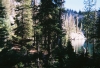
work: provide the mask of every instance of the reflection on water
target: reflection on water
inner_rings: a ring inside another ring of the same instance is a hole
[[[84,45],[85,49],[87,46],[88,51],[91,56],[93,55],[93,44],[89,43],[88,42],[88,47],[86,42],[85,41]]]
[[[85,51],[84,47],[85,39],[80,39],[82,40],[78,39],[74,39],[76,40],[71,40],[71,43],[74,49],[74,52],[79,53],[77,52],[83,51],[83,48],[85,53]]]
[[[74,49],[74,52],[79,53],[81,51],[87,52],[86,51],[85,47],[84,49],[84,44],[86,40],[86,39],[82,32],[74,33],[73,31],[70,35],[71,43]]]
[[[86,52],[86,48],[87,48],[90,55],[93,55],[93,45],[90,43],[89,42],[87,47],[87,43],[85,41],[87,40],[84,39],[80,39],[82,40],[71,40],[71,43],[74,49],[74,52],[78,53],[83,51]]]
[[[89,42],[87,47],[87,45],[86,41],[85,43],[86,39],[83,33],[81,32],[76,32],[78,33],[73,32],[71,33],[70,34],[70,40],[72,45],[74,49],[74,52],[78,53],[77,54],[81,52],[87,53],[86,52],[86,47],[88,52],[90,55],[93,55],[93,45],[90,43]]]

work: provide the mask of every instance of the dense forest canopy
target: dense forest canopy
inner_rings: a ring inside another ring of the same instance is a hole
[[[96,0],[83,0],[85,11],[80,11],[78,12],[74,10],[64,8],[64,4],[66,0],[0,0],[0,68],[100,68],[100,64],[99,66],[100,60],[100,10],[94,10],[96,5]]]

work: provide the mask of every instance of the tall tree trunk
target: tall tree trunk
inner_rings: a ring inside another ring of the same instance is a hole
[[[59,52],[59,57],[58,60],[59,58],[60,68],[63,68],[63,62],[62,49],[62,35],[61,37],[62,34],[63,33],[59,34],[58,35],[58,42],[60,43],[58,43],[60,51]],[[62,31],[62,21],[61,17],[62,13],[62,9],[60,7],[59,12],[59,26]]]

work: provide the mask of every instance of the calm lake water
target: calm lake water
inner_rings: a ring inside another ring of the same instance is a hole
[[[75,40],[71,40],[71,43],[74,49],[74,52],[78,53],[82,51],[86,52],[86,48],[87,48],[90,55],[93,55],[93,45],[90,43],[89,42],[87,47],[87,43],[85,41],[87,40],[83,39],[78,39],[80,40],[77,39]]]

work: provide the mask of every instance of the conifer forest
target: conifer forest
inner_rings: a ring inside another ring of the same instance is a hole
[[[100,68],[100,9],[97,10],[95,7],[97,2],[96,0],[83,0],[84,7],[84,11],[77,11],[70,9],[66,9],[64,5],[67,0],[0,0],[0,68]]]

